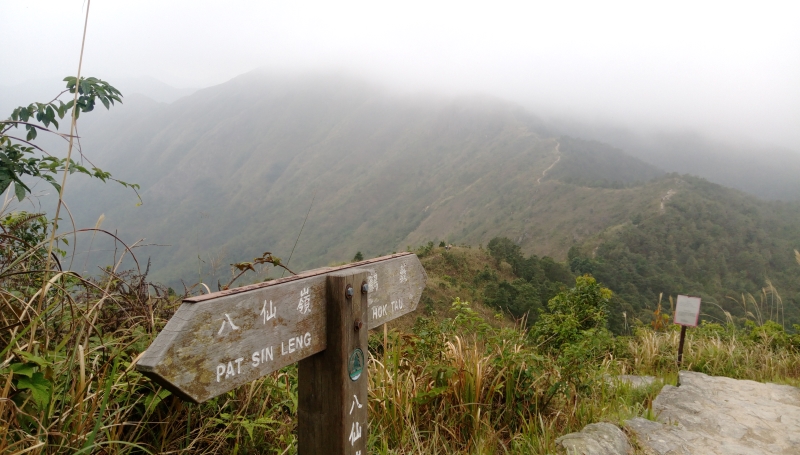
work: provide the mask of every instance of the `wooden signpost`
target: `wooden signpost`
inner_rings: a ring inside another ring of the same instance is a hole
[[[298,361],[298,454],[343,454],[366,455],[367,419],[367,331],[416,309],[428,277],[418,259],[413,253],[402,253],[332,268],[321,268],[290,277],[186,299],[136,364],[136,369],[185,400],[200,403]]]
[[[676,305],[674,319],[674,323],[681,325],[680,339],[679,343],[677,364],[680,367],[682,360],[685,337],[686,327],[697,327],[699,320],[701,298],[697,297],[691,297],[684,295],[678,295]]]

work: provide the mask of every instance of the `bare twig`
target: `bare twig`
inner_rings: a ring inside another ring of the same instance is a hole
[[[264,252],[261,257],[256,258],[251,262],[244,262],[231,264],[231,266],[239,270],[239,273],[235,276],[225,285],[220,288],[220,290],[226,290],[240,277],[249,270],[256,271],[253,266],[256,265],[268,263],[276,267],[280,267],[294,275],[296,275],[296,273],[289,269],[286,265],[282,264],[281,259],[273,256],[271,252]]]
[[[297,238],[293,247],[290,253],[289,259],[287,261],[287,265],[289,264],[296,246],[302,233],[305,224],[309,215],[315,199],[316,195],[316,191],[315,191],[311,202],[305,218],[302,225]],[[281,276],[282,278],[283,276],[283,272]]]
[[[73,136],[74,130],[69,134],[60,133],[52,130],[46,127],[34,123],[23,121],[4,120],[0,121],[0,125],[8,125],[2,132],[6,131],[15,125],[26,125],[38,129],[42,131],[48,132],[61,137],[65,139],[65,140],[74,138],[76,136]]]
[[[6,135],[7,138],[13,139],[17,141],[22,142],[38,150],[42,153],[48,156],[53,156],[47,152],[43,149],[37,145],[33,143],[14,136]]]

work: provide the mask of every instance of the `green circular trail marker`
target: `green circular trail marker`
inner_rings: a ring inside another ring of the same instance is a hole
[[[363,371],[364,365],[364,353],[360,348],[356,348],[349,357],[348,362],[348,370],[349,376],[351,380],[356,381],[361,375]]]

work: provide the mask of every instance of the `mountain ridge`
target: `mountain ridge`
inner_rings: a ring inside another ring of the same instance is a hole
[[[136,208],[133,194],[107,184],[100,192],[95,182],[71,182],[66,197],[79,225],[92,225],[105,212],[105,226],[131,242],[145,237],[143,244],[158,243],[169,247],[139,247],[138,255],[152,259],[151,277],[164,282],[226,282],[230,277],[229,265],[270,251],[299,270],[348,261],[358,250],[369,258],[422,245],[430,241],[479,245],[501,235],[517,241],[523,252],[565,261],[573,246],[597,247],[640,221],[663,215],[662,203],[672,204],[684,197],[686,177],[667,173],[607,144],[554,134],[540,119],[519,106],[488,97],[442,98],[395,94],[342,75],[318,74],[299,76],[256,71],[165,105],[141,100],[82,126],[83,146],[97,164],[123,180],[142,184],[143,205]],[[751,205],[774,206],[729,189],[719,189]],[[114,244],[96,240],[98,249],[113,250]],[[651,291],[643,291],[630,298],[649,298]],[[678,193],[664,202],[670,192]]]

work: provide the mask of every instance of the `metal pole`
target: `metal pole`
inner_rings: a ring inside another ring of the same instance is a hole
[[[682,361],[684,345],[686,330],[686,326],[681,326],[680,338],[678,352],[677,366],[680,368]]]

